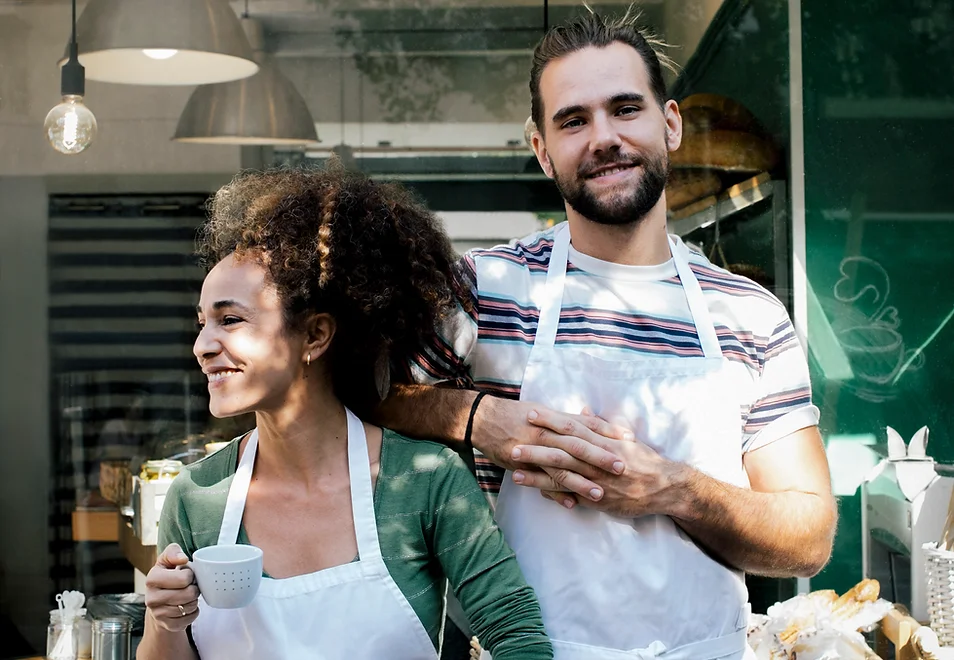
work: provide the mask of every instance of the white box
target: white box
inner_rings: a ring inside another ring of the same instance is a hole
[[[157,545],[158,539],[158,524],[164,502],[172,479],[163,479],[152,481],[143,481],[137,476],[133,476],[133,530],[143,545]]]

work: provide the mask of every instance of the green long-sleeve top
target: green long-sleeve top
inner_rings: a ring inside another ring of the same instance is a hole
[[[544,630],[539,604],[533,591],[525,581],[511,549],[507,545],[473,476],[455,452],[439,444],[408,439],[388,429],[384,430],[379,467],[374,492],[374,507],[382,555],[390,574],[422,622],[437,650],[444,617],[444,585],[450,584],[482,645],[498,660],[552,660],[552,648]],[[190,558],[197,549],[216,544],[229,489],[238,464],[239,444],[238,438],[218,452],[185,468],[170,486],[159,522],[159,551],[171,543],[178,543]],[[237,542],[249,543],[243,526]]]

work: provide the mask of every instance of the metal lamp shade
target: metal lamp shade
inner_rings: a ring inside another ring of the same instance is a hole
[[[252,49],[236,15],[226,0],[90,0],[77,22],[77,41],[80,49],[79,58],[88,79],[114,83],[156,85],[194,85],[238,80],[255,74],[258,69]],[[144,51],[152,52],[153,57],[148,56]]]
[[[249,145],[301,145],[318,142],[315,124],[304,100],[292,84],[277,68],[271,60],[262,58],[259,72],[250,78],[226,83],[199,86],[189,99],[181,116],[173,140],[183,142]]]

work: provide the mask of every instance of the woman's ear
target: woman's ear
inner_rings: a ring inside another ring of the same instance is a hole
[[[307,364],[315,361],[328,351],[336,331],[336,321],[331,315],[324,313],[310,315],[306,320],[305,327],[305,344],[304,348],[305,354],[301,357]]]

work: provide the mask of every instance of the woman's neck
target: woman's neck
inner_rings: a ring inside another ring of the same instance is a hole
[[[306,485],[319,482],[342,472],[347,473],[348,426],[345,407],[327,388],[311,387],[295,393],[280,407],[273,411],[260,411],[255,414],[259,436],[259,446],[255,468],[256,476],[268,478],[278,477],[285,481],[294,481]]]

